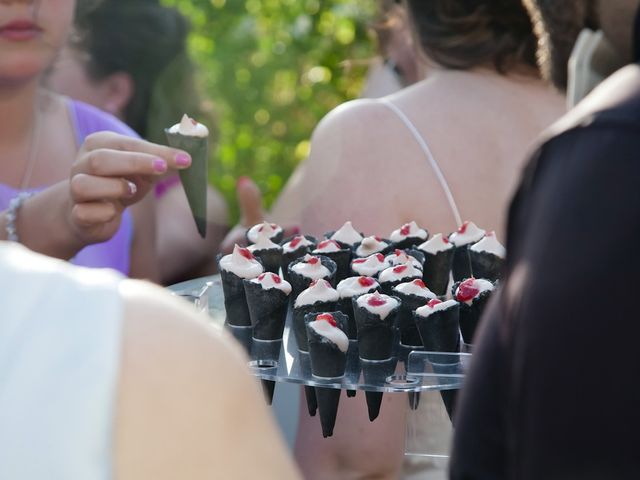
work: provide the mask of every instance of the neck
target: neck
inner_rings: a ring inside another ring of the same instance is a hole
[[[35,120],[35,112],[39,89],[37,80],[33,80],[28,83],[17,86],[12,86],[0,85],[0,151],[4,149],[14,147],[28,140],[33,131]]]

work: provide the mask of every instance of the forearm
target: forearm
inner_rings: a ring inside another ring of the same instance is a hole
[[[50,256],[65,259],[70,259],[85,246],[74,233],[63,212],[70,210],[67,198],[68,182],[62,182],[49,188],[26,200],[20,208],[16,220],[16,227],[20,242],[31,250]],[[3,211],[0,215],[0,240],[7,240],[7,211]]]

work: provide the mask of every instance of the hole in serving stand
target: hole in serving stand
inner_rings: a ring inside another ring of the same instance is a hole
[[[405,375],[393,375],[386,378],[385,382],[395,388],[404,388],[411,389],[415,387],[420,384],[420,379],[416,377]]]
[[[264,370],[268,369],[277,368],[278,364],[278,362],[273,360],[255,360],[248,363],[249,367],[255,370]]]

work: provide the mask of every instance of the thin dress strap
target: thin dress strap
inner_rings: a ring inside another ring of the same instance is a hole
[[[456,223],[458,227],[462,225],[462,219],[448,183],[445,178],[429,147],[415,126],[402,110],[385,98],[377,100],[379,103],[385,106],[397,115],[414,137],[430,164],[444,192],[450,207]]]

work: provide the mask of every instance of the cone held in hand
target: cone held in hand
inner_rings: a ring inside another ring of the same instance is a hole
[[[185,151],[190,154],[192,162],[190,167],[179,172],[180,176],[197,229],[202,238],[206,237],[207,221],[207,190],[208,168],[208,130],[205,126],[190,118],[185,114],[180,122],[165,131],[169,145]]]

